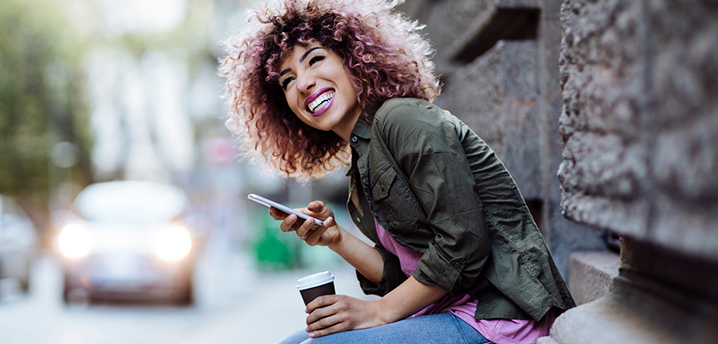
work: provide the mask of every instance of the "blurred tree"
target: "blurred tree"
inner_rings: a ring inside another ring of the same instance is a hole
[[[44,238],[48,239],[50,227],[49,205],[55,189],[66,182],[82,185],[91,182],[92,176],[89,161],[90,138],[86,106],[81,91],[84,81],[79,63],[83,46],[80,40],[73,36],[72,29],[60,15],[58,3],[51,0],[1,0],[0,5],[0,192],[15,197],[33,219]],[[70,165],[57,164],[57,156],[53,159],[52,150],[61,142],[69,142],[75,157],[70,157]]]

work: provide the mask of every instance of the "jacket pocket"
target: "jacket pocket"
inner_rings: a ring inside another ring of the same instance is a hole
[[[372,209],[376,219],[400,244],[409,246],[420,252],[425,252],[429,243],[434,240],[434,233],[428,229],[424,213],[412,190],[405,180],[396,169],[389,167],[377,174],[378,178],[372,187],[372,196],[373,200]]]
[[[374,198],[375,203],[385,198],[389,195],[390,188],[392,183],[396,177],[396,173],[393,168],[389,168],[381,174],[372,189],[373,198]]]

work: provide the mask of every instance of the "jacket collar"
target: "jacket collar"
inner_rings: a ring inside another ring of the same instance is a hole
[[[381,104],[382,103],[374,103],[366,106],[362,114],[355,124],[350,137],[350,145],[353,151],[357,153],[360,157],[364,154],[370,140],[373,120],[375,115]]]

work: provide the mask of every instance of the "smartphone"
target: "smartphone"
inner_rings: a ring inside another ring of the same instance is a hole
[[[287,214],[296,214],[298,217],[306,220],[311,218],[308,215],[304,214],[286,206],[276,202],[255,194],[248,194],[248,199],[268,207],[273,207]],[[314,219],[316,225],[323,226],[323,222],[317,219]]]

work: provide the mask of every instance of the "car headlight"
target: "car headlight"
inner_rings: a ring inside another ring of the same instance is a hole
[[[171,226],[162,229],[158,232],[155,241],[155,251],[158,256],[164,260],[169,261],[175,261],[184,258],[190,251],[192,246],[192,242],[190,234],[188,230],[181,226]]]
[[[58,244],[61,252],[68,258],[79,258],[89,254],[92,245],[90,235],[86,229],[82,226],[77,224],[70,224],[63,229],[58,238]]]

